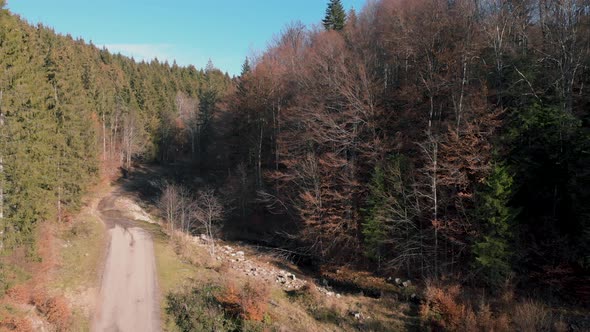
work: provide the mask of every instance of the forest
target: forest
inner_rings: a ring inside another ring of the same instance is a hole
[[[112,54],[80,39],[58,35],[51,29],[40,25],[34,27],[3,9],[0,13],[0,64],[2,71],[0,86],[0,166],[0,224],[2,230],[0,240],[4,248],[29,242],[32,229],[37,221],[49,219],[61,221],[77,210],[86,186],[96,177],[101,166],[112,169],[115,165],[130,168],[132,160],[168,162],[187,144],[197,157],[199,138],[205,136],[210,118],[222,93],[231,85],[230,78],[210,64],[203,70],[155,61],[138,63],[127,57]],[[197,119],[188,111],[197,99],[201,116]],[[190,133],[190,142],[180,141],[178,126]]]
[[[332,0],[320,25],[307,27],[297,21],[286,25],[262,53],[245,59],[241,75],[232,78],[209,62],[206,68],[185,67],[158,61],[142,62],[98,48],[90,42],[56,34],[51,28],[27,23],[4,8],[0,13],[0,243],[4,251],[31,241],[31,231],[39,220],[64,220],[77,210],[86,187],[103,167],[130,169],[141,163],[156,163],[171,169],[182,163],[181,185],[196,193],[204,181],[223,205],[225,213],[218,236],[287,250],[306,264],[320,270],[346,266],[387,277],[402,274],[418,280],[441,279],[497,291],[508,285],[572,303],[588,304],[590,267],[590,6],[589,0],[381,0],[368,2],[362,10],[345,12],[339,1]],[[186,232],[201,232],[187,226]]]
[[[234,211],[243,218],[268,220],[267,230],[280,219],[282,232],[268,234],[274,243],[287,243],[324,264],[354,264],[385,274],[398,270],[415,277],[449,277],[495,288],[510,281],[580,298],[588,295],[587,279],[590,260],[589,131],[590,4],[586,1],[529,1],[423,1],[372,1],[361,11],[338,16],[328,11],[321,27],[307,29],[297,22],[287,26],[268,49],[251,64],[246,64],[233,94],[228,97],[228,116],[234,120],[227,139],[233,153],[227,165],[235,169],[227,183],[241,209]]]

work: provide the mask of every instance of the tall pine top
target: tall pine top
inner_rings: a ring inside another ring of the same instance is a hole
[[[330,0],[327,7],[325,17],[322,22],[326,30],[342,30],[346,23],[346,14],[340,0]]]

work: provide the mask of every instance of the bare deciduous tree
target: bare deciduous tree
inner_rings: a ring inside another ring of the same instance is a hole
[[[215,244],[214,239],[218,222],[223,219],[224,211],[223,206],[212,189],[207,189],[198,192],[197,196],[196,207],[194,214],[195,218],[202,226],[206,233],[209,243],[210,253],[213,257],[215,254]]]
[[[130,169],[132,158],[142,153],[143,151],[143,129],[137,113],[135,110],[131,110],[130,112],[124,115],[123,122],[121,158],[123,163],[127,169]]]
[[[177,230],[188,234],[193,230],[196,219],[197,203],[194,198],[189,189],[183,186],[171,184],[164,184],[161,195],[158,201],[158,206],[162,212],[169,226],[172,231]]]

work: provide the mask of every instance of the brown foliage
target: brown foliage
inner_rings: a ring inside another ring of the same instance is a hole
[[[269,293],[268,288],[262,283],[253,283],[247,282],[242,289],[240,296],[240,306],[241,304],[243,318],[247,320],[260,321],[264,320],[264,314],[266,313]]]
[[[35,265],[34,270],[33,283],[36,285],[44,284],[57,262],[56,256],[54,250],[54,230],[53,225],[48,222],[45,222],[39,225],[39,232],[37,242],[37,251],[40,258],[40,263]]]
[[[240,290],[235,283],[230,281],[226,284],[221,293],[216,296],[216,299],[223,304],[225,310],[232,314],[240,317],[245,320],[258,321],[262,321],[266,312],[269,293],[269,291],[265,284],[261,283],[255,283],[247,282]]]
[[[22,285],[17,285],[8,290],[6,294],[8,298],[16,303],[21,304],[26,304],[30,302],[31,296],[31,292],[30,285],[26,284],[20,284]]]
[[[6,315],[0,322],[0,332],[9,332],[7,331],[16,332],[33,332],[33,327],[31,323],[27,318],[23,317],[19,317],[12,315]]]
[[[510,320],[507,314],[503,313],[494,314],[490,305],[482,300],[477,311],[475,311],[463,294],[460,286],[456,284],[446,285],[441,285],[434,282],[427,282],[424,296],[426,301],[420,306],[420,316],[434,328],[438,329],[468,331],[511,331]]]
[[[60,331],[66,331],[70,323],[71,315],[71,311],[68,303],[65,297],[61,296],[49,296],[44,290],[36,290],[31,297],[31,304],[35,305],[35,306],[40,313],[44,315],[48,322],[55,326]]]
[[[454,330],[459,328],[461,322],[466,315],[466,309],[465,305],[459,304],[458,299],[461,289],[459,285],[452,285],[445,287],[439,286],[429,282],[426,287],[425,296],[425,301],[420,308],[420,313],[422,317],[427,319],[433,326],[437,326],[441,328]],[[436,319],[439,315],[441,319]]]

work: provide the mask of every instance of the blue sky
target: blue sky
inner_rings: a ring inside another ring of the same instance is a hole
[[[148,60],[154,57],[167,60],[171,63],[175,59],[179,65],[193,64],[198,68],[204,67],[210,57],[216,67],[233,74],[239,74],[244,57],[264,50],[267,44],[286,24],[298,20],[309,26],[320,23],[328,0],[145,0],[8,0],[7,8],[34,24],[40,22],[55,29],[59,33],[80,37],[99,46],[106,46],[109,50],[131,56],[139,60]],[[358,11],[363,7],[365,0],[341,0],[347,10],[353,7]]]

